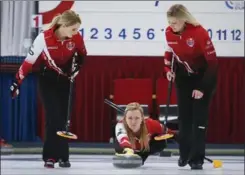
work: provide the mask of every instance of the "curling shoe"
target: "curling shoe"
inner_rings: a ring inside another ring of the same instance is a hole
[[[54,168],[55,160],[53,159],[49,159],[45,161],[44,167],[49,168]]]
[[[61,160],[59,162],[59,167],[66,168],[67,168],[71,167],[71,163],[69,161],[65,161]]]
[[[191,168],[191,170],[202,170],[203,168],[203,164],[200,162],[190,162],[189,164]]]
[[[186,159],[179,158],[178,163],[179,168],[180,167],[184,167],[188,164],[188,160]]]

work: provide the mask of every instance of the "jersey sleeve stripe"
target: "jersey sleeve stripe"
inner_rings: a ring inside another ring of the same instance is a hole
[[[123,139],[121,138],[127,137],[127,134],[122,134],[124,133],[117,135],[117,139],[119,142]]]
[[[54,61],[51,57],[46,45],[46,44],[45,42],[45,47],[44,47],[42,55],[43,55],[43,57],[47,62],[48,66],[52,69],[53,69],[60,74],[64,74],[64,72],[56,65]]]

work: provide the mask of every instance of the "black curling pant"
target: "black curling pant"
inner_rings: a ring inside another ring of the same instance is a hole
[[[142,152],[144,151],[136,152],[138,151],[134,152],[139,155],[142,159],[144,163],[150,154],[151,155],[152,155],[162,151],[166,148],[166,140],[158,141],[154,140],[154,136],[152,136],[149,144],[150,148],[150,149],[151,150],[147,151]],[[122,153],[124,149],[124,148],[121,147],[117,140],[118,139],[115,139],[114,144],[115,152],[118,153]]]
[[[68,139],[60,137],[55,133],[58,131],[65,131],[67,112],[68,107],[69,85],[69,81],[66,77],[58,76],[55,72],[51,71],[46,71],[39,76],[39,90],[41,98],[45,111],[45,138],[43,148],[43,160],[45,161],[48,159],[53,159],[57,162],[60,158],[64,161],[69,160],[69,150]]]
[[[205,143],[206,133],[208,125],[208,118],[209,106],[215,87],[215,81],[208,88],[204,90],[204,96],[200,99],[194,99],[192,96],[192,92],[196,87],[197,83],[201,81],[202,75],[189,75],[179,68],[176,73],[176,87],[178,106],[179,134],[178,138],[179,146],[180,157],[183,159],[188,159],[192,162],[196,162],[203,163],[205,154]]]

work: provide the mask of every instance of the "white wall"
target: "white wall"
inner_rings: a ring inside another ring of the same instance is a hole
[[[209,29],[212,34],[212,39],[216,48],[218,56],[244,56],[244,2],[239,1],[235,2],[227,1],[192,1],[159,1],[156,6],[156,1],[75,1],[72,9],[81,15],[83,22],[81,30],[83,31],[89,55],[140,55],[159,56],[164,54],[164,47],[163,43],[164,39],[164,29],[168,26],[166,16],[166,12],[170,6],[176,3],[181,3],[187,7],[202,24],[205,28]],[[39,12],[43,12],[48,11],[56,7],[61,1],[39,1]],[[111,32],[111,37],[107,32]],[[119,35],[121,31],[122,36]]]

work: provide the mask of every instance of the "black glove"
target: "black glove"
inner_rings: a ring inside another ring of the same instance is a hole
[[[73,69],[71,72],[70,76],[73,76],[78,73],[81,67],[79,64],[75,62]]]
[[[19,89],[20,85],[16,82],[18,81],[14,81],[10,87],[11,93],[12,98],[14,98],[18,96],[19,94]]]
[[[76,52],[73,57],[74,60],[75,58],[75,64],[74,62],[73,69],[72,68],[71,72],[69,76],[71,78],[75,78],[79,72],[80,69],[82,64],[83,64],[84,58],[84,56],[80,55]]]

